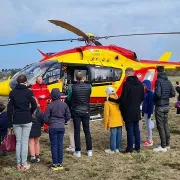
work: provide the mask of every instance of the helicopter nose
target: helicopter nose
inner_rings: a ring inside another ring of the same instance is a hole
[[[10,85],[9,87],[10,79],[10,78],[4,81],[0,82],[0,96],[9,96],[9,94],[11,90]]]

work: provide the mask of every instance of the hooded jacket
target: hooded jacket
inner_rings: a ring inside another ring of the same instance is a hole
[[[67,104],[61,101],[60,100],[60,96],[61,98],[60,92],[58,88],[54,88],[53,90],[52,88],[51,96],[52,100],[51,104],[49,104],[46,111],[44,115],[44,122],[48,124],[50,127],[51,128],[56,128],[63,129],[63,131],[65,127],[64,126],[67,121],[70,120],[71,116],[69,108]]]
[[[50,97],[50,93],[46,84],[44,83],[41,84],[41,85],[36,82],[36,84],[32,85],[31,89],[32,89],[34,96],[35,97],[38,99],[38,103],[40,104],[41,111],[44,112],[45,112],[45,111],[47,107],[47,101]],[[40,96],[42,95],[45,95],[45,98],[42,99]]]
[[[153,99],[154,93],[153,94],[152,89],[151,82],[149,80],[144,80],[143,83],[146,87],[147,89],[145,93],[145,96],[142,107],[142,116],[144,116],[144,113],[148,114],[148,118],[152,117],[151,116],[152,113],[153,115],[154,107]]]
[[[155,84],[154,98],[154,102],[155,106],[160,107],[165,107],[169,106],[169,99],[173,97],[175,97],[176,93],[175,94],[175,90],[171,82],[169,81],[167,76],[166,73],[159,73],[156,81]]]
[[[107,100],[106,102],[105,100],[104,107],[104,127],[106,131],[108,129],[111,128],[123,126],[123,119],[120,111],[119,106],[117,103],[113,102]],[[115,95],[111,95],[108,97],[112,97],[111,98],[116,100],[117,98],[116,99]]]
[[[122,93],[120,99],[120,107],[123,118],[124,121],[128,123],[129,122],[133,122],[141,120],[141,117],[140,106],[144,99],[144,89],[143,85],[136,76],[130,76],[128,77],[127,77],[125,82],[123,84]]]

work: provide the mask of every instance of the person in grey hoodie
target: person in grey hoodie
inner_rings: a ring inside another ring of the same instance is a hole
[[[69,108],[67,104],[61,101],[60,100],[60,96],[61,98],[60,92],[58,88],[54,88],[53,90],[52,88],[51,95],[52,101],[48,106],[44,115],[44,122],[48,124],[49,126],[49,135],[51,146],[51,151],[53,164],[51,165],[51,169],[54,170],[58,170],[63,169],[62,163],[63,161],[63,142],[65,130],[65,123],[70,120],[71,116]]]

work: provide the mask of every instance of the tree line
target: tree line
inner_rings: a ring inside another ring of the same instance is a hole
[[[0,79],[7,79],[10,75],[12,78],[12,76],[21,70],[21,68],[16,68],[12,69],[1,69],[0,72]],[[180,71],[176,71],[172,70],[174,71],[170,70],[165,71],[167,72],[168,76],[180,76]]]
[[[4,79],[3,78],[5,79],[9,77],[10,75],[11,77],[22,69],[18,68],[15,68],[13,69],[1,69],[0,72],[0,79]]]

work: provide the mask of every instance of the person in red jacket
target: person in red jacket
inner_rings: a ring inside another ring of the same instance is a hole
[[[47,86],[43,81],[42,77],[40,76],[39,75],[36,79],[36,83],[34,85],[33,84],[31,88],[33,92],[34,96],[34,97],[38,99],[38,103],[40,104],[40,108],[43,113],[46,111],[47,106],[47,102],[50,98],[50,93]],[[48,132],[49,126],[46,124],[44,124],[44,131],[47,132]]]

